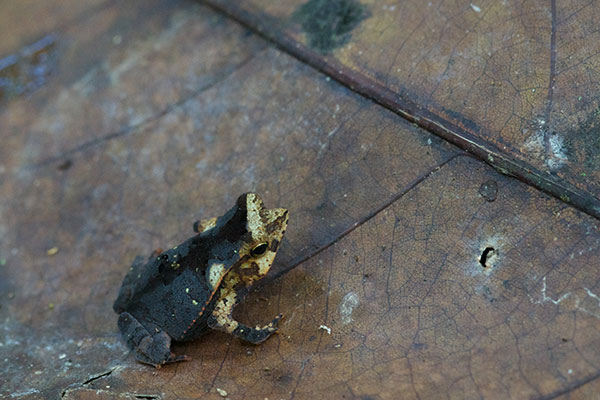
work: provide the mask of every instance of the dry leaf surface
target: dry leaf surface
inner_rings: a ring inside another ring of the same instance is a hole
[[[600,141],[598,133],[600,114],[599,84],[600,80],[600,34],[597,28],[600,9],[594,2],[580,1],[517,2],[486,0],[475,2],[414,0],[398,2],[379,0],[249,0],[237,2],[222,0],[205,1],[265,35],[286,50],[425,128],[470,151],[492,164],[600,218]]]
[[[408,397],[498,398],[517,397],[552,398],[565,393],[583,399],[600,377],[599,221],[514,179],[503,177],[475,159],[278,50],[220,14],[190,2],[155,1],[131,4],[124,10],[112,4],[80,24],[74,22],[60,32],[56,50],[58,65],[47,86],[30,95],[4,103],[0,118],[4,144],[0,149],[0,312],[3,335],[0,341],[0,395],[23,399],[200,398],[320,398],[395,398],[400,391]],[[192,220],[222,214],[240,193],[251,189],[262,194],[268,206],[286,206],[291,212],[290,227],[270,276],[236,312],[247,323],[261,323],[279,311],[286,315],[279,334],[260,346],[250,346],[215,331],[195,342],[176,346],[175,351],[191,355],[192,361],[155,369],[136,363],[120,339],[111,306],[123,276],[134,256],[180,242],[191,234]],[[104,38],[91,51],[92,38]]]

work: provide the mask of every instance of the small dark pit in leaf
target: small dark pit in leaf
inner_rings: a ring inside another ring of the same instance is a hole
[[[67,159],[59,164],[57,167],[58,170],[64,171],[70,169],[73,163],[70,159]]]
[[[348,42],[350,38],[350,32],[363,20],[370,16],[368,9],[357,0],[310,0],[298,8],[293,15],[293,20],[301,25],[307,36],[309,46],[322,53],[328,53],[334,49],[342,46]]]

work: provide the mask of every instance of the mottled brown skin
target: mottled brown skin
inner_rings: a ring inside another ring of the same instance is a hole
[[[260,197],[253,193],[246,193],[239,197],[234,207],[222,217],[198,221],[193,225],[197,235],[166,251],[155,251],[145,263],[141,257],[137,257],[125,278],[113,308],[119,315],[118,325],[128,346],[133,352],[138,361],[158,367],[164,364],[189,359],[185,356],[176,356],[170,350],[171,340],[184,341],[193,340],[205,333],[209,328],[229,333],[251,343],[261,343],[277,330],[281,314],[263,327],[250,328],[232,318],[233,307],[240,301],[251,286],[267,274],[271,266],[287,226],[288,212],[284,209],[266,209]]]

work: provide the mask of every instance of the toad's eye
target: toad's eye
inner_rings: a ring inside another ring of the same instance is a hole
[[[254,257],[260,256],[264,254],[266,251],[268,247],[268,243],[264,242],[264,243],[259,244],[253,248],[251,250],[250,254]]]

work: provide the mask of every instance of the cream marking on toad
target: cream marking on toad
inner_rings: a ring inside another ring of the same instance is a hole
[[[217,287],[222,278],[225,271],[225,267],[224,264],[220,263],[214,263],[209,266],[208,271],[208,280],[210,285],[213,290]]]
[[[213,217],[213,218],[201,220],[199,223],[198,228],[199,233],[202,233],[207,231],[215,227],[217,221],[217,217]]]
[[[253,241],[259,241],[267,236],[265,229],[265,225],[260,215],[260,210],[263,209],[261,200],[253,193],[247,195],[246,201],[247,215],[247,230],[251,233]]]
[[[255,261],[258,266],[259,271],[258,272],[258,276],[257,278],[259,279],[267,274],[270,269],[276,253],[269,250],[267,250],[263,256],[257,259],[255,259]]]
[[[254,194],[250,193],[246,197],[247,221],[247,230],[251,233],[252,243],[243,243],[239,253],[240,258],[249,257],[226,273],[224,266],[216,264],[210,268],[208,280],[214,289],[220,284],[218,299],[212,313],[220,329],[226,332],[231,333],[239,327],[239,323],[233,319],[232,314],[237,298],[236,288],[243,286],[248,287],[268,273],[276,253],[268,248],[263,255],[253,257],[251,254],[253,247],[265,242],[270,247],[272,239],[280,241],[287,226],[287,218],[281,221],[277,231],[270,234],[266,231],[267,226],[285,215],[286,209],[265,209],[262,200]],[[241,274],[240,270],[252,268],[254,263],[258,266],[258,271],[250,275],[246,273]],[[275,330],[272,322],[259,329],[266,329]]]
[[[247,218],[248,224],[247,228],[251,234],[253,239],[256,243],[265,242],[269,245],[271,244],[266,240],[269,236],[265,230],[266,226],[280,218],[285,214],[287,210],[281,208],[277,208],[268,210],[264,208],[261,200],[254,194],[247,195]],[[270,269],[276,253],[268,249],[264,255],[254,260],[257,264],[259,268],[258,279],[266,275]],[[281,241],[282,236],[282,232],[286,230],[287,224],[287,218],[282,222],[278,235],[274,238]],[[260,209],[264,209],[264,219],[260,214]]]
[[[230,271],[224,279],[221,288],[219,298],[213,312],[219,326],[227,333],[231,333],[237,329],[240,324],[232,318],[232,312],[237,300],[237,294],[234,289],[237,284],[241,282],[246,283],[238,274],[237,271]],[[272,322],[262,327],[257,326],[256,329],[265,329],[274,327]]]
[[[343,325],[347,324],[353,321],[352,314],[354,309],[359,303],[359,299],[356,293],[350,292],[345,295],[339,307],[339,311],[341,315]]]
[[[239,266],[240,270],[244,269],[251,268],[254,262],[258,267],[258,272],[253,275],[249,275],[245,274],[240,280],[246,287],[265,276],[270,269],[271,265],[276,253],[268,250],[262,255],[257,258],[252,258]],[[250,253],[253,246],[244,245],[241,249],[240,253],[241,257],[250,256]]]
[[[228,333],[232,333],[239,325],[237,321],[233,320],[231,315],[235,304],[236,304],[237,296],[236,292],[229,285],[230,280],[228,278],[226,283],[221,289],[219,298],[213,312],[219,326],[223,328]],[[228,277],[233,274],[229,273]]]

